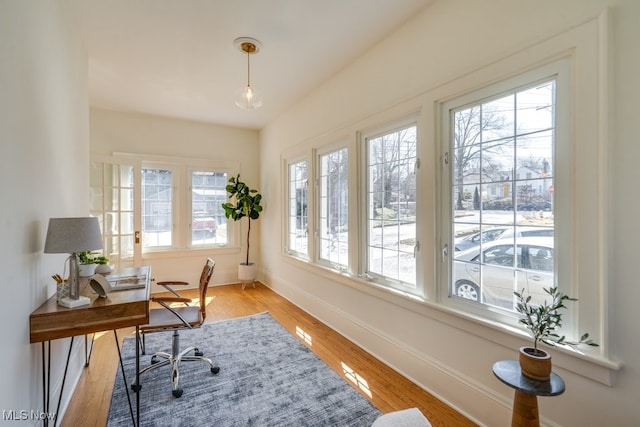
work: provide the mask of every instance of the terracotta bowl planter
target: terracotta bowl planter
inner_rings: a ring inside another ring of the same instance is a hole
[[[534,355],[534,348],[525,346],[520,348],[519,355],[519,361],[522,373],[526,377],[539,381],[549,381],[552,369],[551,355],[543,350],[538,350],[538,355]]]

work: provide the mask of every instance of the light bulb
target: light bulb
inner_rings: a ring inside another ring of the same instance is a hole
[[[263,104],[263,100],[261,95],[255,91],[256,90],[249,85],[246,85],[240,92],[236,97],[235,102],[237,106],[246,110],[251,110],[259,108]]]

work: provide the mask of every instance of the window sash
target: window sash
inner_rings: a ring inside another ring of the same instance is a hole
[[[342,269],[348,268],[349,258],[349,209],[348,152],[347,147],[318,155],[319,166],[318,170],[319,176],[318,195],[319,203],[318,240],[319,250],[318,256],[320,261]]]
[[[305,160],[288,164],[288,234],[287,243],[289,252],[307,258],[309,254],[308,243],[309,231],[308,226],[308,162]]]
[[[416,217],[417,183],[415,171],[417,167],[417,123],[412,123],[404,126],[364,136],[364,157],[366,190],[364,212],[366,212],[365,225],[365,245],[362,251],[365,277],[372,279],[381,284],[416,293],[418,288],[416,275],[417,261],[416,255],[417,247]]]

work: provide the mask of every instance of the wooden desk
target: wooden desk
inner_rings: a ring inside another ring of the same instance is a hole
[[[99,298],[88,285],[81,293],[91,299],[91,304],[75,308],[66,308],[58,305],[55,295],[47,300],[30,315],[30,343],[42,342],[43,369],[43,397],[45,409],[44,413],[49,413],[50,340],[71,337],[71,341],[61,388],[60,397],[63,390],[73,342],[73,337],[108,330],[113,330],[115,335],[117,329],[134,326],[136,330],[136,371],[139,372],[139,325],[149,323],[149,314],[150,267],[139,267],[119,271],[118,275],[127,275],[146,276],[145,288],[116,291],[109,294],[107,298]],[[137,421],[133,423],[139,425],[139,393],[137,393]],[[60,403],[58,401],[58,407],[55,414],[54,427],[57,421]],[[48,344],[48,354],[45,356],[45,343]],[[120,355],[119,343],[116,336],[116,344]],[[137,375],[135,384],[141,384]],[[48,364],[45,367],[45,357]],[[49,421],[45,419],[45,426]]]
[[[518,360],[504,360],[495,363],[493,366],[494,375],[505,384],[515,389],[514,402],[512,413],[512,427],[539,427],[539,417],[537,400],[537,396],[555,396],[561,394],[565,391],[565,384],[561,377],[554,373],[551,373],[551,377],[549,381],[537,381],[522,375]]]

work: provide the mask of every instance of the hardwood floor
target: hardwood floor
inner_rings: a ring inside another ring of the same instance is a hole
[[[310,348],[328,365],[351,383],[378,408],[384,413],[412,407],[418,407],[434,426],[474,426],[472,422],[334,331],[261,284],[256,284],[256,288],[248,287],[243,291],[239,285],[209,287],[206,322],[245,316],[267,311],[287,329],[303,341],[306,334],[311,341]],[[104,426],[106,422],[115,375],[118,368],[118,360],[113,331],[97,334],[89,367],[85,368],[61,425],[72,427],[83,425]],[[134,336],[132,328],[118,330],[120,343],[125,336]],[[197,298],[197,290],[184,291],[184,297]],[[345,371],[353,370],[351,375],[345,375]]]

